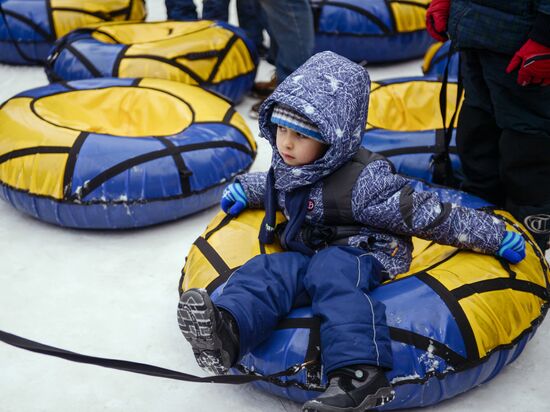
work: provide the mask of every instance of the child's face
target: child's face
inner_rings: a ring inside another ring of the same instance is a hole
[[[324,144],[314,139],[305,136],[291,129],[281,126],[277,126],[276,141],[277,150],[286,164],[292,166],[302,166],[313,162],[321,157],[325,152],[327,146]]]

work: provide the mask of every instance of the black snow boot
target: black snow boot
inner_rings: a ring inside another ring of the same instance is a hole
[[[178,321],[180,329],[186,340],[190,343],[198,364],[202,368],[217,375],[226,374],[229,368],[233,366],[237,359],[239,348],[238,328],[235,320],[231,314],[216,307],[205,289],[190,289],[182,294],[178,306]]]
[[[394,392],[385,375],[382,369],[375,366],[367,365],[353,365],[347,367],[338,369],[329,375],[329,385],[326,391],[316,399],[307,402],[302,406],[302,411],[307,412],[361,412],[373,409],[393,400],[394,396]]]

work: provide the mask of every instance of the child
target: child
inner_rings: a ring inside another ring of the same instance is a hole
[[[259,239],[266,243],[273,241],[276,208],[281,209],[289,222],[278,236],[286,252],[256,256],[233,273],[214,303],[204,290],[191,289],[182,294],[178,309],[178,318],[183,335],[190,343],[200,366],[216,373],[224,373],[244,355],[268,337],[279,321],[286,316],[297,300],[307,294],[311,300],[313,314],[321,318],[321,346],[323,367],[329,379],[329,386],[325,393],[304,405],[306,411],[361,411],[375,407],[393,393],[383,370],[392,369],[392,352],[383,304],[374,300],[369,293],[385,279],[407,270],[411,261],[412,235],[490,254],[498,253],[515,263],[525,256],[523,239],[517,233],[506,232],[503,222],[483,212],[440,202],[436,194],[414,192],[403,177],[394,174],[391,164],[382,157],[360,148],[367,113],[370,83],[367,71],[362,67],[332,52],[323,52],[314,56],[278,86],[262,107],[260,113],[260,131],[273,147],[272,166],[269,172],[245,174],[228,187],[222,199],[223,210],[235,216],[246,207],[265,208],[267,212]]]

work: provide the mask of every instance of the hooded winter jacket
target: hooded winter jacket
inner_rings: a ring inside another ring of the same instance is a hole
[[[457,47],[463,49],[468,48],[489,50],[498,53],[513,55],[525,42],[529,37],[543,44],[550,46],[550,0],[452,0],[448,26],[449,35]]]
[[[288,218],[290,213],[285,206],[285,193],[306,186],[311,186],[305,221],[308,225],[324,225],[323,191],[325,178],[337,170],[354,156],[361,146],[362,132],[366,123],[370,89],[369,75],[364,68],[332,52],[323,52],[315,55],[281,83],[260,109],[259,123],[261,135],[269,141],[273,149],[272,164],[278,206]],[[366,249],[381,262],[391,276],[408,270],[412,257],[412,235],[463,248],[471,249],[490,254],[496,253],[504,235],[505,227],[501,221],[483,212],[448,204],[443,204],[435,193],[424,192],[416,193],[409,187],[407,179],[394,173],[392,166],[385,158],[368,163],[353,184],[351,204],[351,215],[361,230],[346,240],[349,245]],[[319,128],[322,141],[328,145],[327,151],[320,159],[303,166],[287,166],[276,149],[276,126],[269,120],[275,104],[287,106],[312,122]],[[266,191],[267,172],[258,172],[243,175],[237,179],[242,185],[248,199],[249,207],[263,208]]]

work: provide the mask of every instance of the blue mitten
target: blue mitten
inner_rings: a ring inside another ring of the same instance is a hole
[[[510,231],[506,231],[505,235],[502,241],[499,249],[497,255],[502,257],[511,263],[516,264],[525,258],[526,255],[525,250],[525,242],[522,236],[515,232]]]
[[[221,201],[221,206],[224,212],[233,216],[236,216],[241,213],[242,210],[246,208],[248,203],[246,194],[240,183],[236,182],[231,184],[227,186],[223,193]]]

